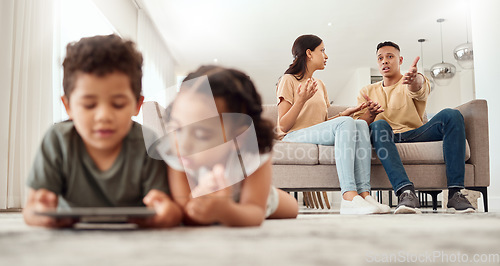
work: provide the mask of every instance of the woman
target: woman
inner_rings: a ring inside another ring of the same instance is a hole
[[[297,38],[294,43],[292,49],[294,60],[280,80],[277,90],[278,110],[278,128],[280,140],[291,142],[299,142],[335,146],[335,156],[342,196],[340,214],[361,214],[386,213],[390,211],[389,206],[380,204],[370,196],[370,182],[371,148],[368,124],[362,120],[353,120],[350,116],[355,112],[367,107],[366,103],[345,110],[332,118],[328,118],[328,112],[329,102],[324,83],[320,80],[313,77],[314,72],[325,68],[328,57],[325,52],[325,47],[323,41],[315,35],[304,35]]]

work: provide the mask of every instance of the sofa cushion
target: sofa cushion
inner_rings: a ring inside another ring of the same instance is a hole
[[[318,155],[318,145],[314,144],[302,143],[292,143],[288,142],[276,141],[273,150],[273,164],[278,165],[314,165],[319,164]]]
[[[402,161],[405,164],[444,164],[443,149],[443,141],[436,141],[434,142],[401,143],[396,144],[399,153]],[[319,164],[334,164],[335,161],[334,146],[325,146],[319,145]],[[376,155],[374,150],[372,150],[372,164],[382,164]],[[467,141],[466,144],[466,155],[465,162],[470,158],[470,149]]]

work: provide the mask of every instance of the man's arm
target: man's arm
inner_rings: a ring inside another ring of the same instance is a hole
[[[425,80],[422,74],[418,73],[417,64],[420,58],[420,57],[417,56],[410,67],[409,71],[404,75],[403,80],[403,84],[407,84],[408,85],[408,89],[412,92],[416,92],[420,90],[425,82]]]
[[[362,96],[366,99],[367,111],[361,115],[358,119],[361,119],[366,121],[369,126],[375,119],[377,115],[383,112],[384,112],[384,110],[378,102],[375,102],[369,98],[366,94],[362,93]]]

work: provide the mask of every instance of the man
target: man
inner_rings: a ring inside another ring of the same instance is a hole
[[[458,110],[450,109],[444,109],[434,116],[428,123],[424,124],[423,119],[427,99],[430,92],[430,84],[428,79],[417,71],[417,64],[419,57],[414,60],[408,72],[404,76],[400,72],[400,67],[403,61],[398,44],[388,41],[377,45],[377,59],[379,70],[383,77],[383,81],[362,88],[358,97],[358,104],[367,101],[368,107],[354,114],[354,118],[364,120],[370,125],[371,135],[371,141],[383,165],[398,198],[398,205],[394,213],[421,213],[419,209],[420,206],[413,183],[409,180],[397,150],[395,143],[434,141],[443,141],[443,149],[446,167],[447,183],[449,191],[447,209],[453,212],[476,212],[470,203],[460,191],[464,186],[465,160],[465,126],[463,117]]]

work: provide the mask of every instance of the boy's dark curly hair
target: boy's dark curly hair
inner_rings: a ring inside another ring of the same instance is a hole
[[[79,74],[84,73],[96,75],[100,77],[118,71],[126,75],[130,78],[130,84],[135,97],[138,101],[141,95],[142,83],[142,69],[143,59],[142,55],[136,48],[133,42],[128,40],[124,40],[115,34],[110,35],[87,37],[82,39],[77,42],[69,43],[67,46],[66,56],[63,63],[64,74],[63,81],[63,85],[65,96],[69,98],[75,87],[76,80]]]
[[[213,97],[219,97],[223,98],[230,113],[241,113],[249,115],[253,122],[255,129],[260,153],[270,152],[272,148],[274,136],[273,127],[273,123],[261,117],[262,111],[262,100],[249,76],[242,72],[237,70],[212,65],[200,66],[196,71],[189,74],[183,81],[186,81],[207,75]],[[182,86],[181,91],[182,94]]]

